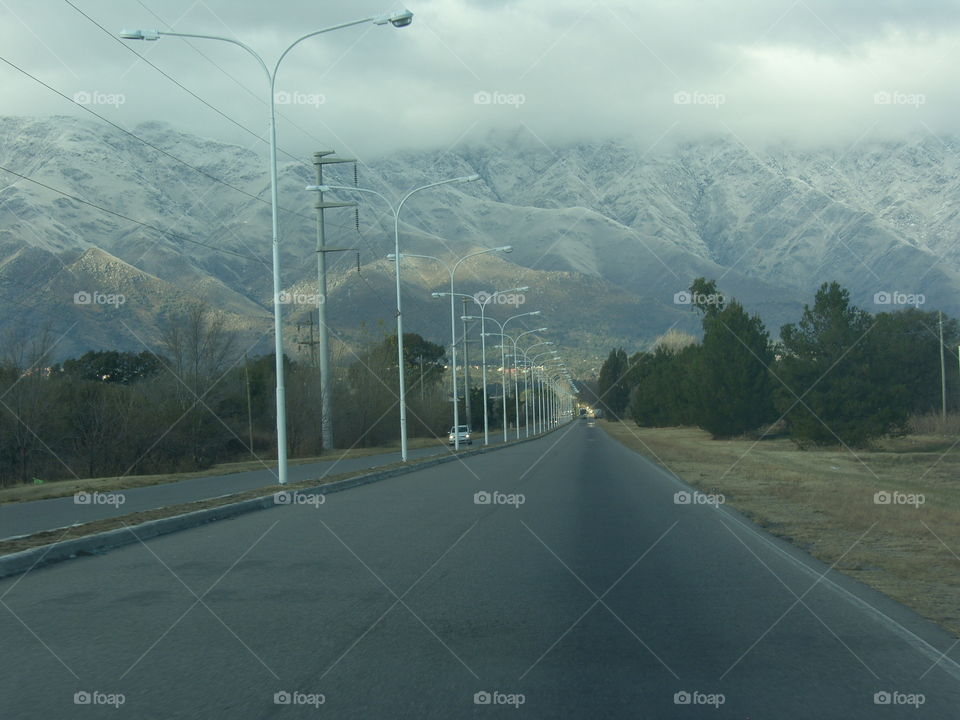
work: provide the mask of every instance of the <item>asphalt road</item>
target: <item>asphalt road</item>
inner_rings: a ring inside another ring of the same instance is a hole
[[[196,478],[96,495],[87,494],[88,503],[78,503],[73,496],[28,502],[0,505],[0,540],[160,507],[201,500],[263,487],[276,483],[276,467],[265,468],[258,470]],[[289,482],[295,482],[337,474],[378,467],[399,461],[399,451],[374,455],[288,466]],[[408,458],[416,459],[451,451],[445,445],[408,450]]]
[[[576,422],[540,440],[331,495],[320,505],[283,506],[0,580],[0,717],[5,718],[478,718],[747,718],[756,719],[960,718],[960,674],[953,636],[750,525],[727,508],[673,501],[686,487],[586,422]],[[502,503],[476,504],[475,493],[494,491]],[[94,704],[75,705],[75,694],[88,692]]]

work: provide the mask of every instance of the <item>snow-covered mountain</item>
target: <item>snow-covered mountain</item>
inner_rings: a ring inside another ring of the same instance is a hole
[[[651,152],[615,141],[550,148],[509,136],[448,151],[404,152],[358,166],[358,183],[395,198],[410,188],[445,178],[478,173],[481,181],[435,188],[414,195],[403,208],[401,226],[403,251],[449,258],[484,247],[512,244],[513,254],[471,258],[458,269],[456,291],[469,293],[529,285],[525,305],[495,308],[495,318],[539,308],[543,314],[535,323],[551,327],[551,338],[572,352],[584,371],[595,366],[613,343],[638,349],[672,326],[695,331],[696,316],[673,297],[699,275],[717,279],[722,290],[761,314],[775,336],[781,323],[795,320],[819,283],[834,279],[849,287],[856,302],[872,312],[893,307],[874,303],[876,293],[924,294],[927,306],[960,315],[960,220],[956,188],[960,178],[957,140],[929,136],[846,148],[749,150],[732,139],[711,139]],[[232,325],[246,333],[252,353],[272,347],[269,186],[263,155],[149,122],[131,130],[148,144],[110,127],[77,118],[0,118],[0,165],[48,185],[49,189],[0,171],[0,330],[48,331],[59,340],[58,356],[101,347],[137,349],[155,344],[161,324],[197,297],[226,312]],[[394,323],[391,266],[382,258],[393,249],[393,217],[378,198],[338,192],[326,200],[360,200],[358,218],[351,209],[327,210],[327,243],[357,250],[332,257],[328,316],[338,338],[349,344]],[[296,297],[314,294],[316,279],[314,197],[303,187],[315,181],[310,156],[299,162],[282,156],[280,190],[283,281]],[[434,261],[408,259],[404,279],[406,329],[443,342],[449,338],[449,308],[429,295],[449,285],[447,272]],[[296,353],[296,322],[307,319],[307,305],[288,305],[291,351]],[[352,165],[327,167],[327,182],[354,185]],[[124,304],[108,303],[110,294],[123,294]]]

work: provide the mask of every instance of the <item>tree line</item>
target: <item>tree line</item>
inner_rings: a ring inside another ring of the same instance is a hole
[[[155,349],[138,353],[109,350],[92,351],[60,362],[51,362],[54,344],[49,336],[7,336],[0,348],[0,486],[61,479],[192,471],[223,462],[260,458],[269,463],[276,458],[275,355],[248,358],[238,351],[236,337],[219,313],[199,304],[166,324]],[[371,338],[353,354],[333,364],[334,439],[338,448],[381,446],[399,441],[399,419],[396,334]],[[445,369],[445,348],[414,333],[404,334],[409,436],[446,437],[451,415],[449,374]],[[284,356],[289,456],[312,457],[322,453],[320,375],[312,363]],[[482,424],[482,401],[476,399],[473,409]],[[494,421],[500,417],[492,403]]]
[[[702,317],[703,339],[670,332],[649,349],[628,356],[622,348],[613,349],[601,368],[597,386],[602,405],[611,417],[633,419],[639,426],[656,427],[685,425],[702,427],[715,438],[786,432],[799,446],[844,444],[863,447],[882,435],[904,433],[911,415],[932,412],[941,408],[941,352],[945,352],[948,407],[959,407],[960,373],[949,349],[958,347],[960,327],[955,319],[943,317],[943,347],[940,341],[940,314],[915,308],[872,314],[851,304],[848,291],[835,282],[821,284],[811,306],[805,304],[800,321],[782,326],[775,343],[757,314],[748,314],[737,300],[725,301],[713,281],[698,277],[690,287],[691,304]]]

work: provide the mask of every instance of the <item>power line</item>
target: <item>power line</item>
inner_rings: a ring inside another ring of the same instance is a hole
[[[119,44],[172,82],[193,97],[234,125],[255,138],[259,141],[265,143],[268,142],[257,133],[231,117],[192,91],[166,72],[139,53],[118,37],[80,9],[70,0],[63,0],[81,15]],[[310,167],[305,161],[277,147],[278,151],[306,167]]]
[[[0,60],[9,66],[88,113],[94,116],[116,129],[169,158],[185,166],[211,180],[227,187],[257,201],[270,205],[270,201],[247,191],[211,174],[204,170],[187,162],[130,131],[63,93],[4,57],[0,56]],[[278,209],[308,220],[309,217],[282,207]]]
[[[152,230],[170,238],[178,240],[207,248],[217,252],[228,254],[247,260],[253,260],[264,265],[268,264],[262,259],[252,255],[247,255],[223,248],[219,248],[193,239],[181,234],[172,232],[135,219],[124,214],[107,208],[54,187],[28,176],[0,165],[0,170],[56,193],[75,201],[143,227]]]
[[[205,53],[194,43],[188,38],[181,38],[182,41],[234,83],[263,106],[268,107],[268,101],[264,100],[261,94],[254,92],[241,81],[235,77]],[[290,125],[321,146],[325,145],[320,139],[282,113],[277,112],[277,117],[281,118]],[[144,4],[141,0],[137,0],[138,4],[160,22],[172,28],[170,23]]]

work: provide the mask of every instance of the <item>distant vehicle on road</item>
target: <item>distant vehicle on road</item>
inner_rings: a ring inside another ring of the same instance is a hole
[[[459,425],[450,429],[448,436],[448,445],[456,445],[457,435],[459,435],[459,444],[465,444],[472,445],[472,439],[470,427],[466,425]]]

